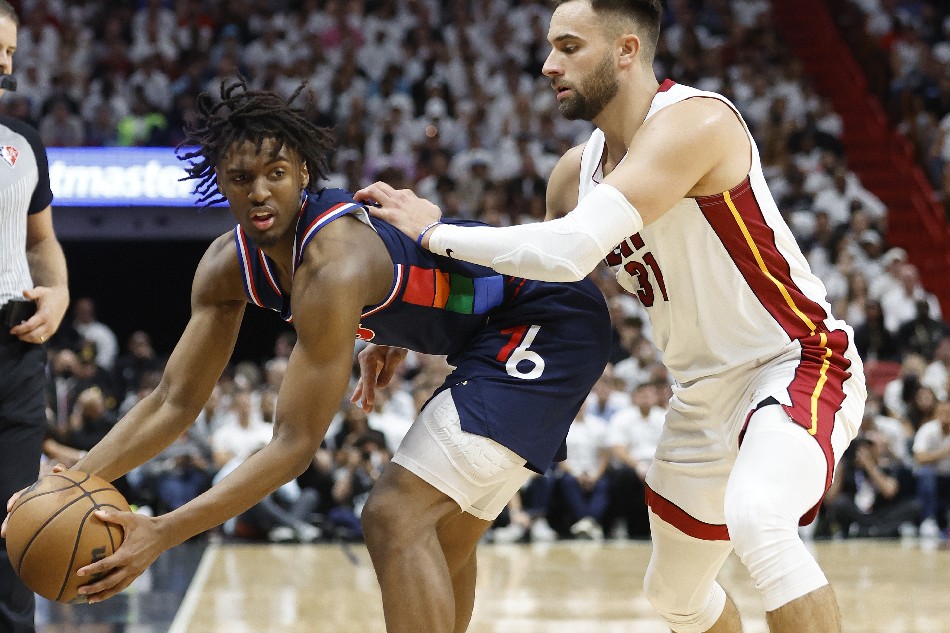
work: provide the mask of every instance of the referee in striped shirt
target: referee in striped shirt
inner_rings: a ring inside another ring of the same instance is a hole
[[[65,257],[53,230],[51,205],[52,197],[46,152],[36,130],[22,122],[8,117],[0,117],[0,521],[6,516],[6,499],[37,479],[46,427],[45,372],[46,355],[44,345],[59,327],[69,303]],[[34,595],[15,575],[7,555],[5,543],[0,542],[0,633],[34,633]],[[2,77],[11,73],[19,23],[16,11],[6,0],[0,0],[0,95],[16,85],[2,82]]]

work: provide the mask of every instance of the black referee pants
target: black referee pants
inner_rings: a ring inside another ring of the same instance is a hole
[[[0,520],[6,517],[6,502],[13,493],[33,483],[38,477],[42,443],[46,432],[45,372],[46,354],[44,347],[22,342],[10,336],[3,330],[0,334]],[[7,554],[5,541],[0,540],[0,633],[34,633],[34,594],[20,580],[14,572]]]

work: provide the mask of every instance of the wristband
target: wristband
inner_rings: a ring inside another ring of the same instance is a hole
[[[436,226],[442,224],[440,220],[438,220],[431,223],[424,227],[419,235],[416,240],[417,245],[421,247],[423,238],[427,232]]]

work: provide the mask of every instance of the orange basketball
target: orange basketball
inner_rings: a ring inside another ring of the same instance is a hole
[[[92,513],[99,509],[129,511],[130,507],[122,494],[110,483],[98,477],[77,471],[65,471],[44,476],[21,495],[9,514],[6,537],[6,547],[12,566],[26,585],[36,593],[50,600],[66,603],[76,600],[79,586],[94,581],[89,577],[80,577],[75,574],[78,569],[110,555],[122,544],[123,532],[119,526],[103,522]]]

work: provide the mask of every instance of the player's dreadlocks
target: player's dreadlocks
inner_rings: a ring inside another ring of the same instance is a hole
[[[193,192],[200,196],[198,201],[205,208],[226,199],[217,187],[215,169],[224,155],[232,146],[249,141],[254,142],[259,154],[265,139],[276,140],[275,154],[286,144],[295,151],[306,164],[311,177],[307,190],[314,190],[318,178],[325,178],[328,170],[327,161],[333,146],[333,139],[329,130],[317,126],[304,116],[304,108],[298,108],[291,105],[307,85],[302,83],[287,101],[273,92],[250,90],[244,77],[221,82],[220,100],[216,100],[207,92],[199,94],[197,101],[198,116],[196,121],[185,125],[186,138],[178,147],[178,156],[182,161],[194,159],[186,168],[187,175],[182,180],[198,180]]]

